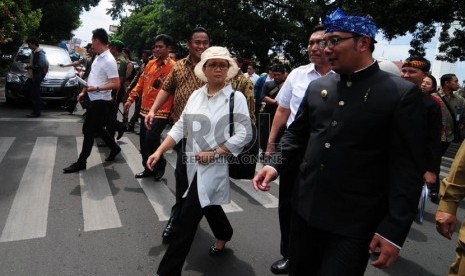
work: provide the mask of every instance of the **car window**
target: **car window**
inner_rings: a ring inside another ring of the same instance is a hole
[[[17,54],[16,61],[19,62],[25,63],[29,63],[30,61],[31,52],[32,52],[30,48],[26,47],[21,47],[18,52]]]

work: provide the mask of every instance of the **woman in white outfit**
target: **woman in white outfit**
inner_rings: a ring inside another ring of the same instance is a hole
[[[187,137],[185,159],[189,183],[189,187],[184,196],[184,200],[179,223],[179,231],[170,244],[159,266],[157,273],[162,276],[167,275],[181,275],[182,268],[194,238],[200,220],[205,215],[216,239],[215,243],[209,248],[209,253],[214,256],[222,253],[226,242],[231,239],[233,230],[221,206],[230,203],[230,184],[227,157],[231,155],[237,156],[252,138],[251,126],[246,99],[242,93],[234,92],[234,128],[235,132],[231,137],[229,130],[230,97],[234,90],[228,81],[237,74],[239,69],[226,48],[214,46],[207,49],[201,56],[201,60],[195,67],[194,71],[197,77],[207,82],[204,86],[193,92],[188,101],[180,119],[172,128],[168,135],[159,148],[148,158],[147,166],[152,169],[163,153],[172,148],[183,138]]]

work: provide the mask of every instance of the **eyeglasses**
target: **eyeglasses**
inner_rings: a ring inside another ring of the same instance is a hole
[[[339,37],[332,37],[325,40],[322,40],[318,42],[320,49],[325,49],[327,46],[329,49],[333,49],[339,42],[354,38],[357,38],[361,36],[359,35],[356,35],[352,36],[343,38]]]
[[[218,68],[222,70],[225,70],[229,68],[229,64],[227,63],[217,63],[213,62],[215,63],[210,63],[205,66],[209,68],[209,69],[216,70]]]

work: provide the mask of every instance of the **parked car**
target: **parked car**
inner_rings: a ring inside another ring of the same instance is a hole
[[[59,64],[69,64],[71,61],[69,54],[65,49],[55,46],[45,45],[41,44],[40,47],[44,50],[49,64],[49,69],[47,74],[41,84],[41,98],[46,101],[58,101],[67,102],[70,98],[75,96],[79,88],[79,84],[76,77],[75,69],[72,67],[60,67]],[[10,62],[12,61],[6,80],[5,95],[7,103],[11,103],[12,101],[25,98],[24,84],[27,78],[27,71],[25,67],[30,61],[32,50],[24,43]]]

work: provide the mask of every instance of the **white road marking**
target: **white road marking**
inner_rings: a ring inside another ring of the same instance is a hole
[[[27,164],[17,191],[4,228],[0,238],[0,242],[4,242],[38,238],[46,236],[48,214],[52,177],[55,161],[57,142],[57,137],[38,137]]]
[[[122,225],[109,185],[104,169],[100,155],[96,146],[93,146],[91,154],[87,160],[87,169],[80,171],[80,184],[83,213],[84,225],[84,231],[91,231],[121,227]],[[81,150],[83,141],[83,137],[76,137],[77,147],[79,153]]]
[[[8,150],[11,146],[15,139],[15,137],[0,137],[0,161],[1,163]]]
[[[170,216],[171,208],[175,202],[175,196],[164,183],[154,181],[153,176],[141,179],[136,179],[143,190],[152,206],[160,221],[167,221]],[[127,137],[122,137],[119,144],[122,149],[122,154],[132,172],[135,174],[143,170],[142,163],[142,157],[139,151]]]

